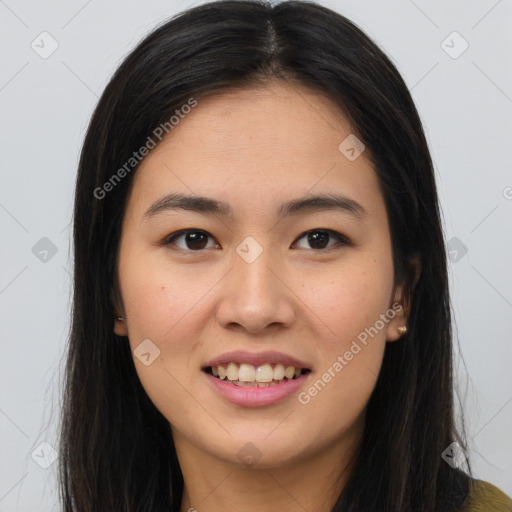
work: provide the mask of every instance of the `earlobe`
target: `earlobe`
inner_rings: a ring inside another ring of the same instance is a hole
[[[116,317],[114,321],[114,333],[119,336],[127,336],[128,334],[127,330],[126,321],[123,317],[119,316],[116,315]]]
[[[395,301],[391,310],[395,313],[391,320],[389,321],[388,326],[386,332],[386,341],[391,342],[397,341],[406,334],[407,330],[407,318],[405,310],[403,306],[399,301]]]
[[[113,330],[116,335],[121,336],[128,336],[126,321],[123,314],[118,312],[124,310],[121,298],[118,292],[117,293],[118,288],[116,285],[115,288],[111,288],[110,293],[110,297],[115,313],[114,322],[114,326]]]
[[[393,299],[389,306],[386,316],[390,319],[386,331],[386,341],[391,342],[399,340],[405,333],[407,329],[407,307],[405,298],[403,284],[394,288]]]
[[[413,290],[421,275],[421,257],[419,251],[411,256],[409,260],[409,272],[405,283],[395,288],[394,299],[392,307],[396,314],[388,324],[386,340],[390,342],[396,341],[403,337],[407,332],[407,325],[410,309],[410,301]]]

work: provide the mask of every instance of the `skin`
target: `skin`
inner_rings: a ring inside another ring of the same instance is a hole
[[[134,356],[136,371],[150,398],[170,423],[185,483],[181,512],[194,508],[200,512],[291,510],[330,511],[346,482],[361,436],[365,408],[378,376],[386,343],[400,339],[397,328],[408,323],[402,308],[323,389],[305,405],[294,396],[271,406],[247,408],[229,403],[209,386],[200,368],[212,358],[231,350],[278,350],[307,362],[312,370],[302,390],[307,390],[351,345],[358,335],[377,321],[395,302],[404,306],[402,286],[394,287],[390,233],[384,200],[366,150],[355,161],[349,161],[337,147],[353,131],[340,110],[327,97],[307,88],[275,82],[259,89],[240,89],[205,97],[142,162],[136,174],[124,217],[118,264],[121,300],[116,310],[127,322],[115,321],[114,332],[128,337],[132,350],[148,338],[161,352],[148,367]],[[363,220],[334,209],[277,219],[276,207],[284,201],[318,193],[345,195],[361,204],[367,213]],[[145,220],[144,213],[157,200],[169,192],[206,196],[228,202],[233,210],[232,218],[172,209]],[[346,236],[354,245],[343,245],[333,236],[320,248],[313,248],[304,232],[326,228]],[[200,230],[210,234],[199,251],[182,236],[171,245],[162,245],[164,238],[183,229]],[[264,250],[254,262],[248,264],[235,250],[247,236],[252,236]],[[256,465],[246,466],[236,455],[250,441],[261,453]]]

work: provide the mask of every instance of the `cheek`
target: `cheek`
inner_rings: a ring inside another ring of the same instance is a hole
[[[374,258],[356,257],[342,267],[326,275],[312,274],[305,273],[300,286],[300,297],[316,317],[321,320],[326,332],[326,339],[331,339],[335,345],[343,344],[354,338],[366,328],[372,326],[387,309],[392,288],[393,276],[391,262],[386,259],[381,261]]]
[[[203,307],[201,301],[206,291],[214,285],[214,281],[205,276],[198,279],[197,272],[190,266],[178,271],[163,258],[153,261],[147,255],[139,258],[134,250],[120,262],[119,269],[121,288],[127,316],[129,320],[130,337],[137,338],[153,338],[161,343],[170,338],[183,338],[177,334],[186,326],[190,330],[190,324],[186,321],[191,317],[197,316]]]
[[[347,429],[363,412],[377,381],[386,344],[386,321],[380,320],[386,311],[388,296],[387,282],[376,275],[360,273],[354,272],[338,283],[331,283],[322,293],[318,292],[316,307],[323,324],[329,327],[319,338],[316,347],[321,361],[307,387],[298,397],[298,401],[310,417],[331,418],[329,426],[322,424],[312,424],[310,428],[319,429],[316,435],[335,435],[341,429]],[[388,323],[391,317],[386,317]]]
[[[386,328],[392,316],[386,316],[389,298],[392,288],[392,265],[390,259],[380,260],[368,257],[366,265],[363,257],[359,257],[354,265],[346,265],[343,269],[336,272],[336,276],[320,280],[312,278],[303,280],[301,287],[304,294],[304,301],[321,321],[320,328],[325,335],[320,336],[317,347],[322,363],[310,385],[299,400],[302,405],[309,408],[311,413],[320,417],[332,415],[333,404],[343,404],[342,420],[351,421],[362,412],[374,388],[380,369],[386,342]]]
[[[339,351],[330,358],[328,362],[308,384],[306,388],[298,394],[297,400],[303,414],[310,418],[322,418],[324,421],[310,422],[307,427],[312,438],[335,438],[339,433],[348,431],[364,413],[366,406],[375,387],[381,364],[384,345],[373,342],[365,347],[361,343],[357,349],[350,343],[346,351]],[[347,351],[352,354],[352,350],[357,353],[353,354],[351,361],[346,357]]]
[[[196,361],[193,356],[201,343],[201,324],[199,319],[203,307],[201,298],[208,283],[200,280],[195,281],[185,274],[174,271],[172,275],[163,265],[149,265],[133,252],[121,261],[119,267],[120,281],[128,324],[129,331],[128,336],[137,374],[144,389],[157,408],[171,423],[180,421],[177,411],[190,409],[190,395],[182,384],[188,381],[193,373],[198,371]],[[149,357],[144,361],[144,353],[150,353]]]

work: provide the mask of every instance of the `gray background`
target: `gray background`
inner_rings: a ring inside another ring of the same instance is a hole
[[[2,449],[0,481],[0,512],[58,510],[52,447],[56,445],[56,427],[59,411],[59,382],[70,314],[70,225],[77,160],[87,123],[99,96],[119,62],[150,29],[172,15],[193,4],[188,1],[46,1],[0,0],[0,125],[1,157],[0,222],[1,229],[0,292],[2,355],[1,359],[0,434]],[[456,328],[467,371],[461,362],[459,370],[473,466],[477,477],[490,481],[512,496],[512,381],[510,366],[512,359],[512,245],[511,241],[512,179],[510,155],[512,119],[512,75],[509,63],[512,52],[512,0],[451,1],[395,0],[385,2],[332,0],[321,3],[349,17],[368,33],[392,58],[408,85],[422,117],[435,164],[450,255],[450,273]],[[48,56],[53,44],[59,47]]]

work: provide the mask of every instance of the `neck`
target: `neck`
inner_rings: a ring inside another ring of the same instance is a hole
[[[264,468],[247,467],[242,464],[224,460],[200,450],[190,443],[177,432],[173,432],[176,449],[184,480],[184,490],[180,512],[240,512],[266,512],[270,510],[278,510],[284,512],[303,510],[310,512],[331,512],[351,473],[362,433],[362,426],[360,423],[341,439],[325,446],[311,455],[296,456],[293,461]]]

